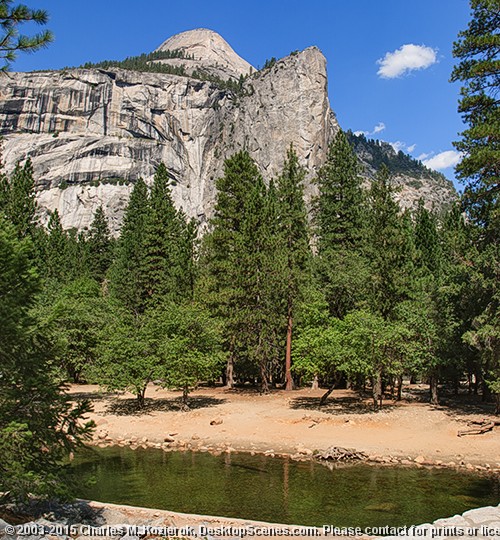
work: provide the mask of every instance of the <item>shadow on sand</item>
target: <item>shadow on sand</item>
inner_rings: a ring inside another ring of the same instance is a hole
[[[320,397],[299,397],[291,400],[290,405],[291,409],[301,410],[318,411],[333,415],[342,414],[370,414],[376,412],[373,407],[371,400],[365,398],[353,396],[347,397],[329,397],[325,404],[320,406]],[[389,404],[384,404],[382,411],[388,411],[393,409],[395,405]]]
[[[226,403],[225,399],[216,398],[208,396],[193,396],[188,399],[188,407],[186,408],[183,403],[181,398],[165,399],[158,399],[146,398],[143,407],[139,407],[138,401],[134,398],[120,399],[113,400],[105,409],[105,414],[112,414],[120,416],[133,415],[139,416],[156,412],[186,411],[214,407]]]

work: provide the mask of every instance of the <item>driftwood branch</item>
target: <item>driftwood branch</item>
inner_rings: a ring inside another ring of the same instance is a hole
[[[480,435],[488,432],[492,430],[496,426],[500,426],[500,420],[485,420],[481,421],[474,421],[468,422],[469,426],[475,425],[477,427],[472,427],[471,429],[458,431],[458,435],[459,437],[467,435]]]
[[[330,447],[325,451],[316,455],[316,459],[320,460],[331,461],[336,461],[340,462],[366,460],[368,456],[364,452],[353,449],[337,447]]]

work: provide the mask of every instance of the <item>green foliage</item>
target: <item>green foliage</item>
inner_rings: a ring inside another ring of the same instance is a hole
[[[461,140],[455,143],[456,148],[463,153],[463,158],[456,168],[457,176],[466,183],[464,201],[471,216],[489,232],[497,236],[500,229],[500,212],[498,202],[500,159],[500,142],[498,136],[500,128],[500,106],[498,102],[500,63],[498,48],[498,14],[499,4],[497,0],[471,0],[472,17],[467,30],[460,32],[458,41],[454,43],[453,54],[459,61],[452,73],[451,80],[462,82],[459,110],[469,127],[462,134]]]
[[[327,323],[320,326],[311,326],[300,333],[295,345],[295,359],[294,370],[311,378],[318,375],[325,379],[331,378],[340,373],[351,379],[371,377],[375,378],[383,372],[387,375],[394,376],[401,374],[403,369],[402,363],[404,346],[409,333],[403,324],[386,322],[381,316],[363,310],[351,311],[343,320],[330,318]]]
[[[329,148],[325,165],[321,168],[315,181],[319,189],[319,196],[316,203],[316,223],[318,230],[320,251],[322,250],[342,248],[346,249],[358,247],[363,233],[364,203],[364,197],[361,187],[361,180],[358,160],[345,133],[339,129],[334,141]]]
[[[86,239],[83,233],[77,234],[75,230],[65,231],[62,226],[59,214],[57,209],[51,213],[46,231],[37,230],[35,241],[37,257],[37,264],[44,278],[64,283],[89,274],[88,262],[89,256]]]
[[[186,76],[185,65],[173,65],[160,62],[161,60],[168,59],[180,59],[193,60],[194,58],[189,55],[185,55],[184,51],[180,50],[167,50],[165,51],[157,51],[149,53],[144,53],[138,56],[132,56],[120,61],[103,61],[96,63],[87,62],[81,67],[85,69],[103,69],[118,68],[142,72],[146,72],[165,73]]]
[[[401,151],[395,152],[393,148],[390,144],[383,141],[368,139],[362,134],[357,135],[348,129],[346,135],[356,154],[369,155],[368,159],[372,167],[378,171],[383,164],[387,167],[391,174],[396,175],[400,174],[412,176],[418,178],[431,178],[442,185],[447,185],[452,187],[452,184],[443,174],[428,168],[420,161],[415,159]]]
[[[266,59],[266,60],[261,70],[261,71],[268,70],[276,64],[277,60],[275,57],[271,57],[270,59]]]
[[[498,49],[498,16],[499,0],[471,0],[472,16],[468,28],[460,33],[458,41],[454,43],[453,54],[459,61],[452,73],[451,80],[462,82],[459,111],[468,127],[461,135],[461,140],[455,143],[455,147],[464,154],[456,169],[457,175],[466,185],[462,203],[476,227],[475,248],[469,255],[475,270],[475,280],[479,285],[482,310],[473,320],[471,329],[464,334],[464,339],[480,351],[489,388],[497,392],[500,378],[500,244],[499,240],[500,222],[499,190],[500,144],[498,134],[500,130],[500,106],[498,100],[500,63]],[[500,414],[500,394],[497,393],[497,413]]]
[[[36,212],[37,208],[35,196],[35,192],[32,163],[28,158],[22,167],[18,161],[9,179],[5,174],[1,174],[0,183],[0,210],[5,218],[13,224],[20,239],[32,234],[36,223]]]
[[[280,243],[277,247],[282,251],[281,286],[286,307],[287,327],[287,341],[285,363],[286,389],[292,390],[291,372],[292,328],[298,304],[301,300],[304,287],[311,276],[310,265],[312,255],[309,246],[309,238],[306,208],[305,208],[303,183],[306,173],[304,168],[300,166],[297,155],[291,145],[288,151],[282,173],[278,179],[276,194],[277,206],[277,216],[270,216],[276,220],[278,237]],[[279,272],[279,256],[275,260]],[[267,196],[271,197],[272,185]]]
[[[438,231],[437,217],[425,208],[422,200],[420,198],[415,218],[415,244],[417,261],[417,265],[425,271],[435,276],[439,275],[442,262],[441,246]]]
[[[88,265],[90,273],[94,278],[100,282],[104,280],[108,269],[111,263],[113,248],[113,244],[106,216],[101,205],[97,208],[86,239],[88,252]]]
[[[54,40],[51,32],[46,30],[42,32],[30,36],[19,33],[19,26],[25,23],[34,23],[40,25],[46,24],[48,20],[47,12],[43,10],[33,10],[22,4],[13,5],[13,0],[0,0],[0,57],[5,62],[1,69],[4,71],[8,70],[16,58],[19,51],[23,52],[32,53],[45,47]]]
[[[321,168],[315,181],[319,189],[319,196],[315,205],[315,220],[318,237],[318,255],[315,266],[319,281],[325,293],[330,309],[331,314],[337,317],[344,317],[347,312],[361,305],[366,295],[366,285],[368,281],[368,263],[364,253],[366,209],[365,198],[361,188],[361,181],[358,161],[344,132],[339,131],[329,149],[325,165]]]
[[[369,230],[367,251],[370,263],[370,287],[368,300],[373,313],[379,313],[386,320],[391,318],[398,303],[406,298],[409,282],[409,274],[411,270],[411,261],[408,257],[411,247],[404,222],[399,213],[399,207],[393,198],[393,190],[388,169],[383,165],[372,183],[369,195],[369,214],[368,218]]]
[[[130,185],[131,181],[130,180],[116,177],[110,177],[106,178],[98,178],[90,181],[89,185],[93,187],[97,187],[101,185],[119,185],[121,186],[126,185]],[[64,180],[59,187],[64,190],[68,184],[64,185]]]
[[[148,217],[149,207],[147,187],[143,180],[139,179],[134,186],[129,201],[125,214],[120,237],[117,242],[114,259],[109,274],[111,295],[120,302],[125,309],[132,313],[141,314],[146,308],[147,289],[143,267],[143,263],[145,256],[145,228]]]
[[[277,207],[277,197],[273,186],[272,197],[268,197],[264,182],[255,164],[247,152],[240,152],[225,161],[224,176],[217,181],[218,195],[210,233],[205,237],[204,256],[203,260],[207,270],[205,301],[217,316],[224,320],[224,334],[229,355],[229,370],[228,383],[232,384],[232,367],[237,367],[240,374],[255,375],[255,369],[259,370],[263,387],[267,389],[269,368],[273,362],[278,330],[283,321],[276,315],[276,307],[273,303],[276,291],[276,266],[280,251],[276,252],[276,224],[274,219]]]
[[[170,302],[147,311],[141,316],[135,317],[117,310],[101,342],[102,352],[93,370],[94,375],[103,385],[112,390],[131,390],[137,397],[139,406],[143,406],[147,384],[155,379],[165,387],[182,389],[185,401],[191,388],[196,386],[200,381],[212,379],[220,370],[224,357],[221,351],[218,327],[206,312],[193,305],[181,306]]]
[[[102,328],[109,317],[110,306],[102,295],[99,283],[93,279],[83,277],[71,282],[62,289],[49,304],[40,307],[40,318],[44,327],[44,334],[51,337],[54,344],[55,360],[72,382],[79,383],[88,380],[88,374],[97,358],[99,343],[102,337]]]
[[[164,385],[169,388],[182,390],[184,403],[186,404],[189,391],[203,381],[211,380],[219,374],[225,361],[225,356],[221,349],[221,338],[218,324],[211,318],[207,312],[195,305],[179,306],[171,303],[161,307],[150,314],[149,324],[157,333],[159,337],[158,346],[158,355],[160,363],[159,377]]]
[[[156,170],[149,200],[149,208],[144,230],[144,258],[141,271],[147,288],[146,293],[149,304],[156,304],[166,299],[179,301],[190,297],[192,293],[192,281],[193,277],[187,270],[191,266],[194,253],[193,243],[195,235],[194,224],[188,225],[185,216],[182,211],[177,211],[173,203],[169,186],[169,175],[165,166],[162,162]]]
[[[13,227],[0,219],[0,296],[2,300],[0,311],[0,324],[2,328],[2,337],[0,349],[0,449],[2,456],[0,483],[0,491],[14,499],[24,499],[30,494],[42,496],[64,495],[70,487],[61,480],[65,471],[60,462],[65,455],[88,437],[93,424],[88,422],[82,425],[80,419],[89,409],[88,403],[81,403],[74,407],[53,375],[50,344],[38,330],[36,323],[30,314],[39,285],[39,281],[29,261],[27,253],[31,248],[26,240],[18,241]]]

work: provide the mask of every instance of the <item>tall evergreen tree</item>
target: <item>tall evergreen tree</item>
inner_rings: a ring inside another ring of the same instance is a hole
[[[187,228],[186,221],[183,213],[176,210],[171,196],[169,185],[170,181],[167,169],[161,162],[155,173],[153,185],[151,189],[148,215],[145,227],[143,269],[149,302],[154,304],[163,299],[178,300],[184,298],[189,294],[185,277],[186,251],[184,243],[186,242]]]
[[[407,298],[408,290],[409,271],[411,267],[411,262],[409,258],[411,242],[407,235],[407,229],[403,218],[399,213],[399,207],[393,198],[394,192],[387,167],[383,165],[379,170],[376,177],[372,182],[369,195],[369,233],[367,237],[367,250],[370,266],[370,277],[368,299],[371,312],[389,323],[396,319],[396,309],[399,303]],[[382,380],[384,365],[380,363],[372,376],[372,386],[374,403],[381,403],[382,397]]]
[[[113,242],[111,236],[107,219],[101,204],[96,210],[93,221],[90,226],[87,240],[88,246],[88,262],[91,276],[101,283],[104,279],[111,263],[113,250]]]
[[[242,151],[229,158],[224,165],[224,175],[217,182],[217,199],[210,232],[205,239],[205,257],[209,275],[209,288],[207,299],[215,314],[223,320],[227,350],[229,351],[226,380],[228,386],[234,386],[234,368],[238,369],[240,376],[246,371],[250,374],[257,367],[263,388],[267,389],[269,379],[268,368],[270,360],[270,348],[264,332],[274,323],[269,313],[269,248],[270,232],[266,199],[266,188],[255,164],[247,152]]]
[[[279,231],[283,244],[285,266],[284,271],[285,296],[287,325],[285,363],[285,390],[292,390],[293,384],[291,369],[293,322],[304,284],[308,279],[307,273],[310,262],[310,255],[307,217],[304,199],[303,183],[305,176],[305,170],[300,166],[297,155],[291,145],[282,172],[278,180],[277,188],[279,220]]]
[[[417,263],[420,268],[424,268],[435,277],[438,277],[440,273],[440,268],[442,261],[441,246],[438,232],[436,215],[428,211],[425,207],[422,198],[418,203],[415,219],[415,240]]]
[[[370,230],[367,249],[369,254],[371,278],[369,299],[371,308],[374,313],[379,313],[385,320],[392,319],[397,303],[404,299],[406,294],[408,277],[407,272],[410,261],[408,257],[409,240],[406,236],[402,218],[399,213],[399,206],[393,197],[394,189],[391,183],[389,170],[383,165],[380,169],[372,183],[369,195],[369,224]]]
[[[68,483],[60,480],[66,469],[61,463],[64,457],[88,435],[92,426],[91,422],[81,423],[82,416],[89,411],[88,403],[81,403],[74,407],[69,397],[55,378],[51,361],[50,345],[44,335],[40,333],[38,326],[31,313],[40,284],[39,280],[29,260],[28,254],[31,250],[27,239],[19,240],[13,227],[0,218],[0,325],[2,329],[0,344],[0,451],[2,457],[0,480],[0,490],[4,498],[25,499],[30,495],[47,496],[61,495],[68,487]]]
[[[67,250],[67,236],[62,226],[57,208],[51,213],[47,228],[48,233],[46,239],[45,248],[46,277],[53,278],[63,281],[67,276],[67,260],[66,256]]]
[[[148,216],[149,207],[147,186],[143,180],[139,179],[134,186],[125,214],[120,236],[117,243],[114,260],[109,273],[111,294],[130,312],[137,316],[145,311],[147,294],[143,263],[145,256],[145,228]]]
[[[498,98],[500,83],[498,36],[500,4],[498,0],[471,0],[472,17],[467,29],[460,33],[458,41],[454,43],[453,55],[460,60],[452,72],[451,80],[463,82],[459,110],[468,126],[455,146],[464,154],[456,169],[457,175],[466,185],[463,198],[465,209],[477,227],[476,247],[478,252],[473,256],[477,279],[481,282],[482,296],[486,305],[480,314],[474,319],[473,328],[464,337],[481,351],[490,388],[496,395],[496,410],[500,415],[500,286],[500,209],[499,205],[500,151],[500,104]]]
[[[454,144],[464,155],[456,170],[457,176],[466,183],[464,201],[471,216],[489,232],[498,235],[500,218],[498,205],[500,166],[500,105],[498,101],[499,79],[500,72],[498,42],[499,12],[500,6],[498,0],[471,0],[472,17],[467,29],[459,33],[459,39],[454,43],[453,54],[459,61],[452,73],[451,80],[463,82],[459,110],[469,127],[462,134],[462,139]]]
[[[358,160],[344,132],[339,131],[329,149],[326,162],[319,172],[316,181],[319,191],[315,212],[315,220],[318,238],[318,256],[315,261],[319,280],[330,308],[331,314],[337,317],[344,317],[348,311],[358,307],[365,296],[367,277],[367,262],[364,255],[365,215],[365,203],[361,185]]]
[[[16,165],[9,179],[4,174],[0,180],[0,204],[3,208],[4,215],[14,226],[20,239],[32,234],[36,226],[36,212],[37,208],[32,164],[30,159],[27,159],[23,166],[19,161]]]
[[[316,223],[318,228],[320,252],[335,247],[349,248],[359,246],[360,238],[363,233],[363,214],[364,198],[361,186],[360,168],[358,160],[344,132],[340,129],[329,148],[325,165],[321,168],[316,179],[319,190],[316,212]]]

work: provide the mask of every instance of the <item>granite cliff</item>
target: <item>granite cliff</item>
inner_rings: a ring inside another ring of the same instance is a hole
[[[259,71],[238,56],[222,38],[210,30],[198,29],[173,36],[158,47],[157,52],[177,51],[176,58],[160,58],[155,61],[172,66],[182,65],[183,75],[126,70],[115,67],[9,74],[0,78],[0,133],[3,137],[3,157],[7,171],[12,169],[17,160],[30,156],[34,165],[42,221],[46,220],[49,211],[58,208],[64,227],[81,229],[88,226],[98,205],[103,204],[113,230],[118,231],[132,185],[139,176],[150,182],[157,164],[164,162],[172,179],[174,201],[190,216],[203,220],[210,216],[215,198],[215,179],[221,174],[224,159],[239,149],[248,149],[266,178],[276,175],[281,168],[287,148],[292,142],[302,164],[308,168],[310,180],[324,161],[328,145],[339,127],[328,102],[326,60],[315,46],[292,54]],[[404,184],[400,196],[411,205],[422,195],[428,201],[448,201],[454,196],[449,186],[433,185],[429,193]],[[314,193],[314,187],[309,182],[305,191],[308,198]],[[233,81],[233,87],[220,83]]]

